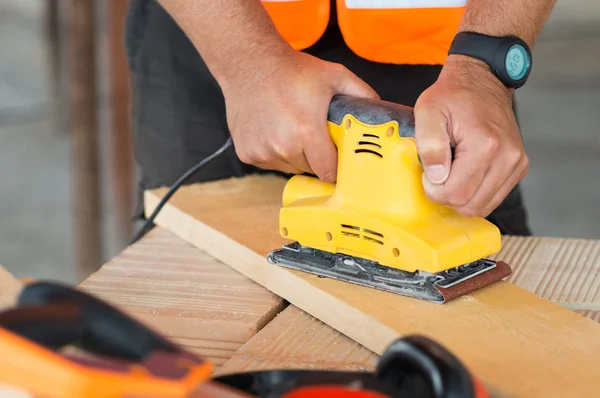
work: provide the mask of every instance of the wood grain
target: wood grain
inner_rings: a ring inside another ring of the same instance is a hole
[[[265,175],[205,183],[182,188],[158,216],[157,222],[265,287],[371,350],[379,354],[395,339],[403,335],[415,333],[424,334],[434,338],[453,352],[485,381],[511,395],[533,397],[594,395],[600,386],[596,365],[600,350],[600,325],[576,313],[554,304],[510,283],[501,282],[442,306],[291,270],[269,264],[265,258],[268,251],[281,246],[285,241],[278,235],[278,212],[285,180],[274,176]],[[151,211],[166,191],[162,189],[145,193],[147,212]]]
[[[289,306],[283,311],[263,329],[238,350],[232,358],[218,371],[218,375],[248,371],[274,369],[315,369],[338,370],[373,370],[377,363],[377,355],[339,332],[294,306]]]
[[[14,305],[16,302],[17,297],[22,288],[23,285],[15,278],[4,268],[0,265],[0,310],[1,310]]]
[[[162,228],[156,228],[93,274],[80,285],[83,289],[117,306],[141,321],[151,326],[180,344],[212,360],[216,365],[220,365],[267,323],[284,307],[282,299]]]
[[[597,322],[600,323],[600,311],[580,310],[579,310],[575,312],[577,312],[584,316]]]
[[[542,297],[570,308],[579,307],[586,307],[600,309],[600,241],[594,240],[553,238],[543,237],[504,237],[502,250],[494,257],[510,263],[514,273],[506,280]]]

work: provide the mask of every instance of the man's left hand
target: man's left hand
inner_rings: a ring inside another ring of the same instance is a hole
[[[463,215],[485,217],[493,211],[528,172],[529,164],[512,106],[513,90],[508,89],[493,75],[488,66],[480,61],[460,55],[450,55],[437,81],[420,96],[415,106],[415,116],[417,148],[425,169],[423,182],[426,194],[431,200],[455,209]],[[452,161],[451,147],[455,149]]]

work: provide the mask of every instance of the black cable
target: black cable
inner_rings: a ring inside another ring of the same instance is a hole
[[[153,224],[155,218],[167,202],[184,183],[188,179],[222,154],[230,147],[232,146],[232,139],[230,136],[225,144],[215,152],[201,161],[186,172],[176,181],[173,184],[169,190],[156,207],[151,215],[146,220],[144,224],[136,234],[130,243],[130,245],[138,241],[142,237],[143,237]]]

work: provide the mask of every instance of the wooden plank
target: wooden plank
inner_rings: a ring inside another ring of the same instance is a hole
[[[362,370],[371,371],[375,369],[379,356],[291,304],[238,350],[218,371],[217,375],[263,370],[284,369]],[[600,311],[578,311],[582,315],[600,323]]]
[[[579,310],[575,312],[577,312],[584,316],[593,320],[596,322],[600,323],[600,311],[580,310]]]
[[[21,291],[23,285],[15,278],[4,268],[0,265],[0,310],[14,305],[19,292]]]
[[[471,369],[476,369],[480,377],[488,383],[512,395],[534,397],[539,396],[594,395],[600,386],[595,367],[600,351],[600,325],[576,313],[554,304],[510,283],[501,282],[442,306],[291,270],[269,264],[265,257],[268,252],[287,242],[278,235],[278,213],[285,180],[274,176],[264,175],[216,181],[184,187],[176,194],[155,220],[178,235],[376,353],[381,353],[391,341],[405,334],[419,333],[431,336],[452,351]],[[146,192],[146,211],[151,212],[167,189]]]
[[[595,240],[551,238],[545,237],[504,237],[502,250],[495,257],[511,264],[514,273],[506,280],[547,299],[556,302],[568,308],[591,308],[600,309],[600,241]]]
[[[314,369],[337,370],[374,370],[379,356],[339,332],[294,306],[289,306],[283,311],[263,329],[238,350],[219,370],[216,374],[221,375],[239,372],[273,369]]]
[[[212,360],[216,365],[220,365],[267,323],[283,308],[283,300],[242,275],[165,230],[156,227],[142,239],[99,269],[80,285],[83,289],[115,305],[179,343]]]

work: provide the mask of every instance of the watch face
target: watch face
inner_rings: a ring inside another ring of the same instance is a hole
[[[514,80],[519,80],[523,78],[526,74],[530,67],[531,61],[528,53],[524,47],[520,44],[516,44],[511,47],[507,53],[505,61],[505,65],[508,76]]]

